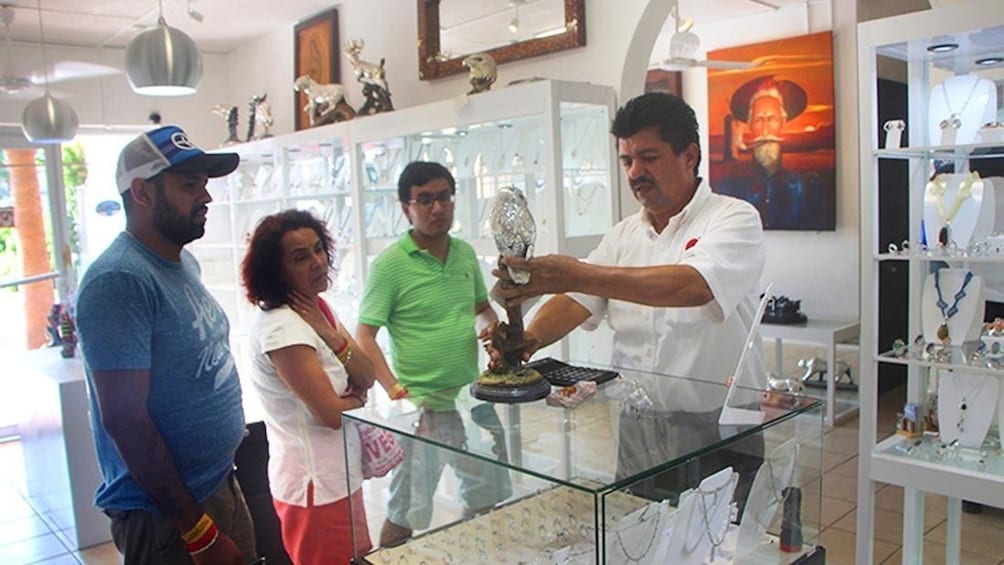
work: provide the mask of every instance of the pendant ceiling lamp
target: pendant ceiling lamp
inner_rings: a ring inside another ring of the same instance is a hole
[[[156,25],[140,32],[127,46],[125,56],[125,70],[132,89],[138,94],[152,96],[177,96],[194,94],[201,79],[203,69],[202,58],[193,40],[186,33],[167,25],[163,15],[162,0],[159,3],[159,17]]]
[[[30,102],[23,110],[21,124],[23,133],[29,141],[42,144],[57,144],[70,141],[75,137],[79,123],[78,118],[73,108],[69,104],[53,97],[48,88],[48,68],[46,55],[42,14],[39,0],[38,9],[40,36],[40,44],[43,62],[45,91],[43,96]]]

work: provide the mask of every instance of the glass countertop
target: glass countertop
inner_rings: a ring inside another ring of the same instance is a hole
[[[424,396],[368,406],[344,413],[348,420],[372,424],[414,440],[500,464],[517,471],[595,494],[620,489],[648,476],[747,438],[799,415],[815,411],[821,419],[820,400],[774,392],[770,404],[761,403],[762,391],[738,388],[733,396],[744,402],[742,407],[765,412],[761,425],[719,426],[718,419],[728,389],[722,384],[686,378],[605,367],[620,372],[621,377],[600,385],[597,394],[573,409],[547,405],[544,400],[518,404],[491,403],[473,398],[467,385]],[[694,448],[668,449],[666,445],[652,446],[631,436],[640,421],[642,429],[655,429],[678,438],[706,436],[707,427],[718,426],[720,441]],[[634,465],[618,468],[618,452],[630,443]]]

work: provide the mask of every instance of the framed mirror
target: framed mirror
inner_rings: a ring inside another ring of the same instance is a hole
[[[417,0],[418,12],[418,47],[420,79],[427,80],[465,72],[462,62],[467,55],[476,52],[488,52],[498,64],[533,57],[585,45],[585,0]]]

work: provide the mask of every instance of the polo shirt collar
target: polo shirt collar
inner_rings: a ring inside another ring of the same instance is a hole
[[[398,243],[407,255],[412,255],[426,251],[418,248],[411,236],[413,228],[408,230],[399,238]],[[448,248],[452,249],[454,237],[447,235],[448,241]]]
[[[698,185],[691,199],[678,214],[670,218],[666,228],[677,225],[687,219],[703,206],[703,202],[707,200],[711,194],[710,186],[706,183],[704,183],[702,177],[697,177]],[[638,212],[642,222],[654,232],[651,222],[644,208]]]

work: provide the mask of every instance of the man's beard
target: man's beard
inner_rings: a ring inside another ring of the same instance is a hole
[[[194,211],[186,215],[180,213],[170,205],[166,201],[162,194],[159,194],[153,209],[153,228],[166,239],[177,245],[182,246],[203,236],[205,232],[205,224],[196,220]]]
[[[760,166],[767,170],[772,172],[778,168],[780,164],[781,148],[778,142],[769,141],[756,144],[753,148],[752,152],[755,160]]]

